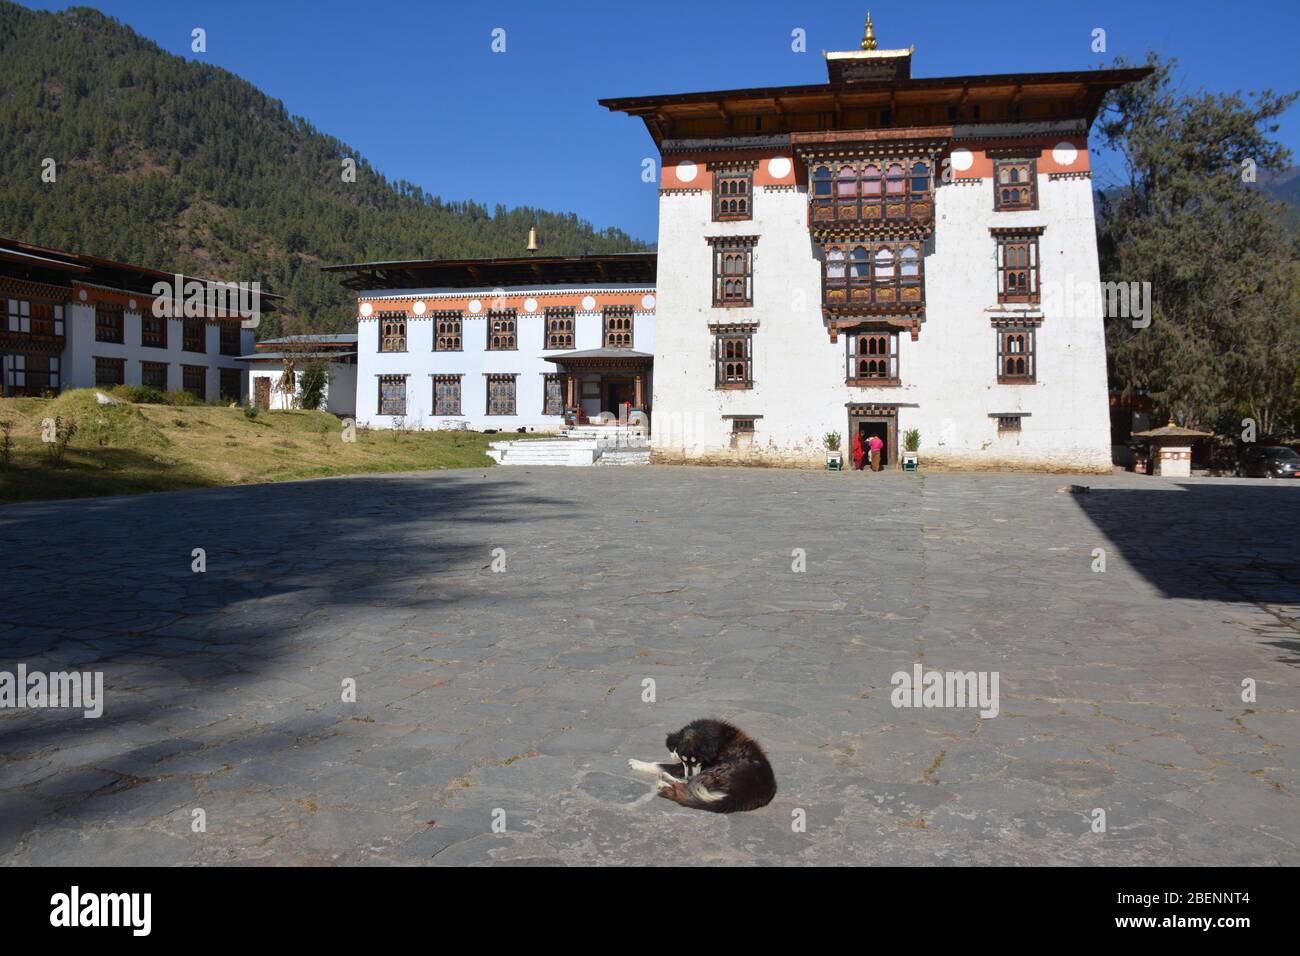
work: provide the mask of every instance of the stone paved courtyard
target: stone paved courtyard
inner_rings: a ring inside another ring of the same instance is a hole
[[[1057,494],[1060,476],[852,474],[650,467],[637,469],[505,469],[344,479],[0,508],[1,670],[103,670],[107,702],[99,720],[66,710],[0,710],[0,861],[9,864],[675,864],[1300,864],[1300,488],[1259,481],[1092,477],[1090,495]],[[666,732],[707,714],[732,719],[767,747],[781,789],[766,809],[727,817],[687,810],[651,796],[652,782],[628,770],[627,758],[661,759]],[[971,709],[895,709],[889,677],[918,663],[937,670],[997,671],[1001,713],[987,720]],[[206,549],[207,573],[191,572],[192,549]],[[1091,832],[1094,808],[1106,811],[1106,833]],[[1256,681],[1257,702],[1241,701],[1245,678]],[[794,549],[805,549],[807,572],[792,572]],[[341,700],[345,679],[356,680],[356,703]],[[1106,572],[1093,572],[1094,548],[1105,549]],[[494,548],[504,549],[506,571],[492,571]],[[192,832],[195,809],[205,812],[207,832]],[[656,702],[643,702],[644,680],[655,681]]]

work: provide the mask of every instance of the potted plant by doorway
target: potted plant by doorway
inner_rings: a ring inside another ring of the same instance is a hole
[[[826,434],[823,439],[827,455],[826,460],[828,470],[842,470],[842,455],[840,451],[840,433],[832,431]]]
[[[919,455],[920,433],[918,429],[913,428],[907,430],[904,434],[904,451],[902,457],[903,470],[914,471],[919,467]]]

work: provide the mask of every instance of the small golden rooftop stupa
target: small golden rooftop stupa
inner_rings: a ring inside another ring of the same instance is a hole
[[[870,12],[868,12],[859,51],[824,52],[830,83],[847,83],[896,80],[910,78],[910,67],[914,46],[903,49],[879,49]]]

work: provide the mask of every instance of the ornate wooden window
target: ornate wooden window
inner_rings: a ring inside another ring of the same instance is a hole
[[[748,389],[753,387],[752,343],[754,326],[749,325],[714,326],[715,338],[715,386],[720,389]]]
[[[752,210],[753,170],[752,166],[741,169],[734,168],[713,170],[713,221],[748,220],[752,218]]]
[[[164,317],[157,317],[151,314],[143,314],[141,321],[141,347],[159,348],[163,349],[167,348],[168,333],[167,335],[169,319]]]
[[[406,375],[380,375],[378,379],[378,415],[402,417],[406,415]]]
[[[239,369],[221,368],[219,372],[219,395],[222,400],[240,401],[242,389],[241,374]]]
[[[111,303],[97,303],[95,307],[96,328],[95,341],[120,344],[124,342],[124,312],[122,306]]]
[[[165,392],[168,388],[168,363],[145,362],[141,361],[141,382],[143,386]]]
[[[1036,333],[1034,327],[1026,328],[1010,328],[997,330],[998,340],[998,383],[1034,383],[1036,370],[1035,353],[1035,343]]]
[[[444,416],[458,416],[462,415],[461,406],[461,376],[457,374],[432,375],[433,383],[433,414]]]
[[[124,374],[125,359],[119,358],[95,357],[95,385],[108,387],[125,384]]]
[[[570,350],[574,348],[575,337],[575,310],[571,307],[553,307],[544,309],[544,317],[546,333],[545,350]]]
[[[898,359],[898,334],[896,330],[886,331],[864,331],[853,332],[847,336],[847,384],[861,386],[882,386],[899,384]]]
[[[515,310],[489,311],[487,322],[487,349],[496,351],[505,350],[518,350],[516,333],[517,323],[517,314]]]
[[[59,371],[60,367],[60,357],[55,355],[33,354],[16,354],[11,356],[11,362],[8,372],[8,383],[10,392],[38,396],[47,391],[56,392],[60,389]]]
[[[810,215],[812,223],[860,222],[930,219],[933,214],[932,162],[928,159],[872,159],[822,163],[814,167],[812,174],[812,198]]]
[[[182,365],[182,386],[184,391],[188,392],[203,401],[207,401],[207,366],[200,366]]]
[[[996,236],[997,247],[998,301],[1004,303],[1040,303],[1039,276],[1039,251],[1037,235],[1021,235],[1001,234]]]
[[[516,376],[512,374],[490,374],[486,376],[487,386],[487,415],[496,416],[511,416],[516,414]]]
[[[542,413],[549,416],[560,416],[564,414],[565,382],[567,376],[557,373],[544,373],[544,405]]]
[[[633,344],[633,308],[629,306],[608,307],[603,313],[603,342],[605,348],[622,348],[631,349]]]
[[[712,246],[713,264],[713,306],[718,307],[744,307],[753,305],[753,249],[757,237],[719,238],[708,239]]]
[[[219,355],[236,356],[241,354],[240,342],[241,338],[241,327],[239,322],[229,320],[225,320],[218,323],[219,331]]]
[[[380,353],[405,352],[407,347],[407,317],[405,312],[392,311],[379,313],[379,349]]]
[[[995,210],[1037,209],[1036,159],[994,159]]]
[[[13,299],[8,299],[8,330],[12,332],[28,333],[33,335],[59,337],[64,336],[64,305],[58,303]]]
[[[195,353],[206,353],[206,326],[203,318],[183,318],[183,350]]]
[[[921,245],[917,240],[877,242],[837,243],[826,245],[823,260],[823,299],[827,306],[920,306],[924,303],[923,261]]]
[[[442,310],[433,312],[434,336],[434,351],[463,351],[463,314],[457,311]]]

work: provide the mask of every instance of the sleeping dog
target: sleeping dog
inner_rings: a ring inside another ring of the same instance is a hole
[[[773,799],[777,789],[773,770],[760,746],[736,727],[717,719],[700,719],[667,736],[666,744],[674,763],[654,763],[633,759],[628,762],[632,770],[657,774],[659,795],[687,807],[721,813],[752,810],[765,806]]]

